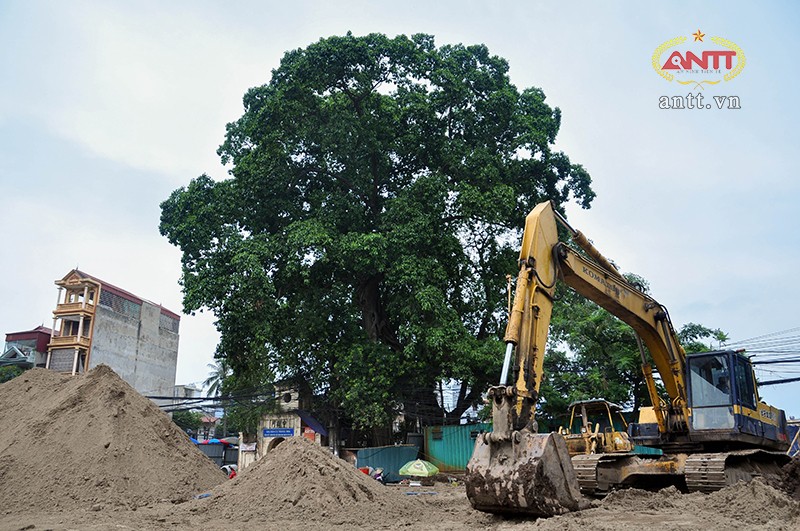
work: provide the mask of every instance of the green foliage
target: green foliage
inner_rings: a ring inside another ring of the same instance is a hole
[[[714,349],[713,345],[704,343],[700,340],[707,339],[712,339],[717,342],[718,347],[723,343],[729,339],[727,334],[719,329],[711,329],[699,324],[689,323],[682,327],[678,334],[679,340],[687,353],[700,352],[706,352]]]
[[[274,375],[263,359],[252,356],[238,374],[230,372],[227,367],[227,359],[218,359],[215,365],[211,366],[214,370],[210,377],[221,376],[221,384],[217,390],[217,394],[223,398],[221,403],[224,413],[224,426],[227,432],[235,434],[242,432],[246,434],[253,434],[257,433],[259,422],[264,414],[278,411],[273,385]]]
[[[434,388],[440,379],[457,378],[470,385],[452,415],[458,417],[498,375],[503,353],[497,337],[502,333],[505,301],[504,274],[515,270],[516,247],[525,216],[536,203],[549,198],[559,206],[571,198],[587,208],[594,196],[587,171],[553,148],[562,113],[548,106],[540,88],[518,89],[509,82],[507,61],[491,55],[484,45],[435,47],[433,36],[389,37],[378,34],[359,36],[331,37],[287,53],[267,84],[250,89],[244,96],[244,116],[228,125],[226,138],[218,152],[233,178],[218,183],[203,174],[162,202],[161,233],[182,250],[184,311],[212,310],[222,336],[216,355],[228,363],[235,378],[302,375],[326,401],[328,410],[344,413],[359,427],[387,425],[401,403],[436,407]]]
[[[0,368],[0,384],[10,380],[23,373],[25,370],[17,366],[4,366]]]
[[[203,383],[205,389],[206,387],[208,396],[217,396],[221,393],[226,377],[228,377],[230,372],[227,361],[224,359],[219,359],[213,364],[207,364],[207,366],[211,371],[207,379]]]
[[[196,433],[202,425],[201,419],[203,415],[199,412],[193,411],[176,411],[172,413],[172,419],[174,423],[184,431],[191,430]]]

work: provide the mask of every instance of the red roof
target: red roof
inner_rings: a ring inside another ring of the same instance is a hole
[[[25,331],[6,333],[8,339],[8,336],[27,335],[33,335],[37,333],[41,333],[51,335],[53,331],[49,328],[42,325],[31,330]],[[14,338],[17,339],[26,339],[24,338]],[[57,331],[55,335],[59,335]]]
[[[43,353],[47,351],[47,345],[51,339],[52,330],[44,326],[39,326],[32,330],[8,333],[6,335],[6,342],[11,342],[29,340],[36,340],[36,350]],[[54,335],[59,336],[58,331]]]

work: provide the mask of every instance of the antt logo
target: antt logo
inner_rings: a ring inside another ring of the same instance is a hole
[[[737,55],[736,51],[730,50],[717,50],[713,51],[703,51],[700,57],[688,50],[683,56],[680,51],[674,51],[661,68],[665,70],[690,70],[694,65],[705,70],[710,68],[719,70],[721,61],[724,59],[725,69],[729,70],[733,68],[733,58]]]
[[[699,30],[690,36],[695,38],[692,42],[685,36],[679,36],[663,43],[655,49],[651,60],[653,69],[667,81],[690,86],[695,89],[702,90],[725,81],[730,81],[741,73],[745,65],[745,57],[741,48],[731,41],[717,36],[708,37],[708,42],[704,41],[705,34]]]

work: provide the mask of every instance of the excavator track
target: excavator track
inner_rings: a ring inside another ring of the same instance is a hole
[[[788,461],[788,457],[784,453],[754,449],[729,452],[695,454],[688,457],[685,463],[685,477],[687,488],[691,491],[712,492],[737,483],[741,481],[748,482],[756,478],[779,478],[781,466]]]
[[[687,487],[690,491],[711,492],[721,489],[728,485],[725,473],[725,463],[729,454],[725,453],[707,453],[703,454],[695,454],[687,457],[685,465],[685,479]]]
[[[597,481],[597,468],[598,464],[603,457],[603,454],[591,454],[589,455],[577,455],[572,457],[572,463],[575,470],[581,493],[585,495],[592,495],[596,493],[598,488]]]

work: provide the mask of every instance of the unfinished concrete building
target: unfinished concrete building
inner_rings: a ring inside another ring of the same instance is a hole
[[[46,368],[75,375],[101,364],[107,364],[122,378],[143,395],[172,396],[175,382],[178,348],[180,316],[164,308],[81,271],[74,269],[55,283],[60,289],[54,313],[53,331],[48,348]]]

